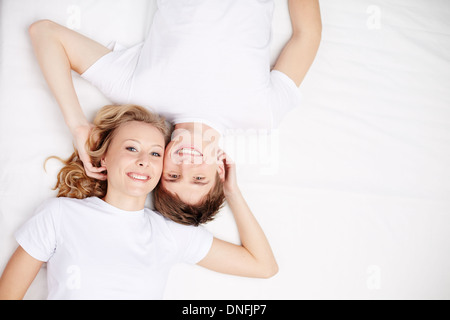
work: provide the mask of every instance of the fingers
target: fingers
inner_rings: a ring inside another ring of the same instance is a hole
[[[87,152],[86,147],[86,142],[89,138],[92,128],[94,127],[93,124],[77,127],[73,133],[75,142],[75,146],[78,151],[79,158],[83,163],[86,174],[89,177],[100,180],[106,180],[106,174],[101,172],[106,171],[106,167],[102,166],[103,167],[95,167],[92,163],[91,159]]]
[[[100,180],[106,180],[107,175],[103,173],[102,172],[106,171],[106,167],[94,167],[90,161],[90,160],[89,156],[87,161],[85,157],[80,157],[84,165],[84,168],[87,175],[89,177]]]
[[[225,174],[224,179],[226,180],[230,178],[228,177],[235,177],[236,175],[236,165],[234,161],[222,150],[219,150],[218,158],[219,162],[223,162],[223,163],[225,167]]]
[[[92,178],[95,179],[102,181],[103,181],[107,180],[107,176],[106,174],[90,173],[87,171],[86,170],[87,175]]]
[[[231,157],[226,154],[221,148],[218,153],[218,160],[224,162],[224,164],[229,165],[235,165],[235,163],[231,158]]]
[[[87,163],[85,166],[85,169],[89,170],[91,172],[100,173],[104,171],[106,171],[106,167],[94,167],[91,163]]]
[[[230,177],[234,177],[232,178],[235,179],[236,173],[236,166],[235,162],[231,159],[231,157],[226,154],[223,150],[219,150],[218,159],[220,161],[224,163],[225,169],[225,180],[230,179]]]
[[[95,179],[102,180],[102,181],[107,179],[107,175],[104,173],[100,173],[106,170],[105,169],[93,167],[91,164],[92,169],[88,168],[85,164],[85,170],[87,175],[90,177]]]
[[[224,193],[227,199],[231,196],[240,192],[237,181],[236,172],[236,164],[223,150],[219,150],[218,157],[219,161],[223,162],[225,170],[224,176],[222,182],[224,183],[223,188],[224,186]]]

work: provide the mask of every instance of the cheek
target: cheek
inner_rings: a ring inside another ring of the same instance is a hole
[[[110,156],[106,158],[105,157],[106,167],[108,173],[116,174],[120,174],[121,172],[126,171],[126,168],[133,164],[136,161],[131,157],[127,155],[121,154],[120,155]]]

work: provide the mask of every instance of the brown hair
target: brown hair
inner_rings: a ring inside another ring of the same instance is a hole
[[[217,173],[215,184],[209,193],[196,205],[189,205],[182,201],[177,195],[170,192],[159,183],[153,192],[153,203],[157,211],[164,216],[178,223],[186,225],[192,225],[196,226],[213,220],[214,217],[224,205],[225,197],[223,190],[223,183]]]
[[[86,143],[86,149],[88,154],[91,158],[92,164],[96,167],[101,167],[101,159],[108,149],[116,131],[122,124],[134,121],[144,122],[152,125],[162,133],[165,139],[166,145],[170,138],[170,131],[163,117],[149,111],[142,107],[134,105],[109,105],[102,108],[97,114],[94,121],[94,126]],[[63,162],[64,166],[57,175],[57,182],[53,190],[58,189],[57,197],[66,197],[82,199],[93,196],[102,198],[106,195],[107,187],[107,182],[95,179],[87,176],[82,162],[79,157],[77,150],[66,160],[54,156],[47,159],[55,158]]]

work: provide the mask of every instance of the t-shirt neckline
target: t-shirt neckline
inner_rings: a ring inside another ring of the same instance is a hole
[[[135,211],[131,211],[123,210],[114,206],[99,198],[94,196],[87,199],[89,200],[93,203],[99,206],[105,210],[109,212],[110,212],[122,215],[134,216],[138,216],[142,215],[145,211],[145,207],[141,210]]]

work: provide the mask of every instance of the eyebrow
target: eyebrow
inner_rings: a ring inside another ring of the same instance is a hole
[[[204,186],[210,183],[210,181],[206,182],[196,182],[193,181],[189,183],[195,185],[200,185]],[[179,180],[177,179],[169,179],[165,178],[163,179],[165,182],[172,183],[179,183]]]
[[[126,139],[122,142],[124,143],[128,141],[132,141],[137,143],[141,145],[143,144],[138,140],[134,139]],[[151,146],[154,147],[159,147],[164,149],[161,145],[157,144]]]
[[[191,182],[191,184],[200,185],[208,185],[209,184],[209,180],[208,182]]]

